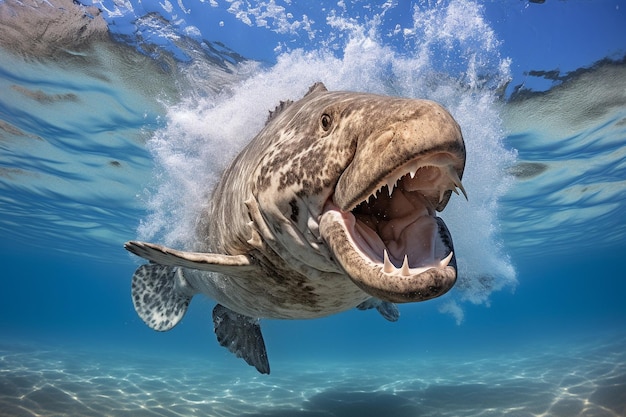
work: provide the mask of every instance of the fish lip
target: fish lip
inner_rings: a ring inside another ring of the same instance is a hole
[[[434,213],[443,209],[448,201],[450,193],[458,188],[466,195],[454,165],[455,157],[434,153],[410,160],[367,189],[364,195],[370,195],[365,201],[343,208],[335,201],[334,194],[327,199],[319,223],[319,234],[326,242],[338,263],[353,282],[368,294],[386,301],[400,303],[422,301],[443,295],[453,287],[456,281],[456,264],[451,237],[444,221]],[[422,223],[426,229],[430,228],[431,232],[426,232],[424,246],[432,245],[433,256],[427,257],[425,263],[417,265],[413,259],[410,263],[407,258],[401,266],[396,266],[403,262],[397,254],[390,257],[391,252],[380,236],[372,237],[381,232],[372,230],[359,219],[358,207],[383,193],[388,193],[389,186],[394,188],[388,199],[391,203],[397,193],[408,194],[410,198],[419,200],[415,205],[421,210],[409,208],[406,223],[413,224]],[[419,186],[429,186],[428,179],[435,179],[431,190],[420,190]],[[425,167],[428,171],[425,179],[416,173]]]

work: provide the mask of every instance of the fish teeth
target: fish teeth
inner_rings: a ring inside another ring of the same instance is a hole
[[[383,251],[383,272],[387,274],[391,274],[398,273],[402,276],[410,276],[411,274],[410,268],[409,266],[408,255],[405,255],[402,266],[400,268],[396,268],[390,260],[388,253],[385,248]],[[449,256],[446,261],[449,262],[448,258],[452,258]]]
[[[455,187],[453,190],[458,196],[459,193],[457,189],[457,188],[461,191],[465,198],[468,200],[468,196],[456,171],[452,166],[449,166],[448,171],[448,175]]]
[[[415,177],[416,173],[419,168],[419,166],[418,162],[414,162],[410,165],[409,170],[409,174],[411,179],[413,179]]]
[[[459,188],[466,199],[468,202],[468,197],[466,192],[463,186],[459,182],[458,188]]]
[[[450,252],[450,253],[447,257],[440,261],[439,266],[439,268],[443,268],[447,267],[453,256],[453,252]]]
[[[413,180],[422,166],[417,160],[409,164],[405,173],[396,178],[392,177],[383,180],[378,189],[374,190],[368,198],[365,201],[371,200],[372,198],[377,199],[385,186],[387,186],[387,192],[389,197],[391,197],[400,180],[406,175],[408,174]],[[443,201],[446,191],[449,190],[453,191],[457,195],[463,194],[467,201],[468,198],[467,194],[456,170],[452,166],[448,166],[447,173],[444,167],[440,167],[447,175],[450,182],[449,184],[450,188],[445,187],[439,191],[439,204]]]
[[[395,266],[391,263],[389,259],[387,250],[385,249],[384,248],[384,253],[383,272],[390,274],[396,270]]]
[[[439,192],[439,199],[438,204],[441,204],[442,200],[443,201],[446,190],[442,189]]]
[[[402,267],[401,268],[401,274],[404,276],[410,276],[410,270],[408,260],[408,255],[405,255]]]
[[[396,186],[398,179],[389,179],[386,184],[388,188],[388,193],[390,198],[392,194],[394,189]]]

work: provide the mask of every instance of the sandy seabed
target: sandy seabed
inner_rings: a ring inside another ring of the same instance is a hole
[[[325,417],[516,416],[626,416],[626,338],[614,338],[573,345],[545,346],[486,357],[429,358],[412,361],[380,360],[348,364],[326,363],[304,364],[276,362],[272,376],[251,374],[244,368],[231,368],[205,360],[194,362],[172,358],[147,358],[138,353],[118,354],[92,351],[44,350],[26,345],[0,345],[0,416],[194,416]]]

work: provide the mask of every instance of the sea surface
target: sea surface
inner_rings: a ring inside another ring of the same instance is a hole
[[[301,2],[294,0],[124,1],[0,1],[0,416],[264,416],[268,417],[435,416],[626,416],[626,1],[478,1],[462,0],[365,2],[356,0]],[[297,100],[318,80],[330,90],[348,90],[436,100],[449,109],[463,130],[468,156],[463,182],[469,200],[454,196],[442,214],[454,238],[459,275],[455,288],[436,300],[400,306],[400,321],[390,324],[374,311],[351,311],[313,321],[261,321],[272,374],[262,375],[216,343],[211,317],[214,301],[196,296],[182,322],[168,333],[154,332],[135,313],[130,296],[130,279],[140,260],[124,251],[123,242],[137,238],[180,248],[190,247],[195,220],[224,167],[261,128],[280,100]]]

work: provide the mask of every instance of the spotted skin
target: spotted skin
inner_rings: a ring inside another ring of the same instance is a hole
[[[186,291],[176,285],[183,280],[181,269],[157,264],[146,264],[139,267],[133,276],[131,287],[132,300],[136,311],[140,318],[151,328],[158,331],[167,331],[176,325],[184,316],[191,300],[191,295],[187,295]]]
[[[445,293],[456,281],[456,266],[425,274],[429,280],[437,280],[437,288],[412,280],[425,287],[413,288],[403,279],[391,276],[391,291],[369,291],[388,278],[379,267],[371,268],[361,259],[358,267],[345,266],[348,251],[359,252],[346,240],[344,231],[322,226],[329,223],[326,212],[329,202],[341,212],[348,212],[365,199],[392,173],[414,160],[432,155],[446,155],[458,179],[463,175],[465,150],[459,127],[446,110],[432,102],[349,92],[328,92],[322,83],[316,83],[300,101],[284,101],[272,112],[265,127],[240,153],[222,175],[205,210],[199,215],[193,252],[184,252],[145,242],[126,242],[127,250],[155,263],[139,267],[133,279],[133,302],[138,313],[149,326],[160,331],[168,330],[181,320],[193,294],[203,294],[219,302],[218,314],[214,314],[214,325],[220,343],[263,373],[269,373],[264,343],[258,325],[259,318],[298,319],[319,318],[357,307],[364,309],[376,308],[387,320],[397,321],[398,311],[393,302],[419,301]],[[453,189],[440,184],[424,197],[434,209],[441,210],[447,203]],[[452,250],[452,240],[443,224],[435,253]],[[359,273],[371,277],[368,285],[359,285]],[[247,328],[255,337],[244,337]]]

